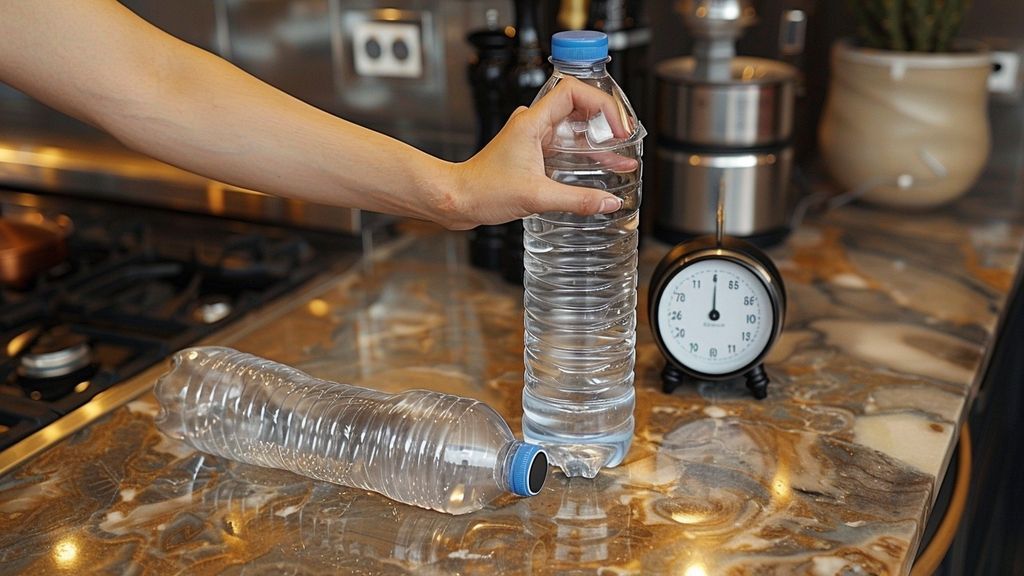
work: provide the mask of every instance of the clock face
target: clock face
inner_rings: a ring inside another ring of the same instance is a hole
[[[711,258],[697,261],[685,267],[669,280],[661,294],[657,310],[658,332],[664,345],[677,362],[694,371],[710,375],[728,374],[746,367],[756,359],[769,343],[775,322],[772,302],[763,282],[747,267],[727,259]]]

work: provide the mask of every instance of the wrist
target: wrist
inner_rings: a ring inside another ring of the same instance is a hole
[[[425,209],[429,219],[450,229],[464,229],[474,226],[467,217],[465,202],[467,183],[467,172],[470,168],[467,162],[450,162],[431,157],[431,166],[420,173],[425,175],[425,180],[422,184],[422,189],[426,192],[423,196],[428,204]]]

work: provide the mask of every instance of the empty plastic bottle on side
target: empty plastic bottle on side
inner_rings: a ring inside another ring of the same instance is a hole
[[[624,200],[620,211],[585,218],[569,213],[544,213],[525,218],[525,372],[523,429],[526,440],[544,445],[550,459],[569,476],[594,477],[602,467],[618,466],[631,444],[634,428],[634,362],[637,248],[641,183],[642,140],[645,133],[622,90],[606,72],[608,38],[601,32],[579,31],[554,34],[552,42],[553,74],[540,92],[539,99],[570,75],[610,95],[616,118],[609,118],[604,111],[592,111],[589,118],[572,115],[556,127],[544,152],[547,176],[562,183],[606,190]]]
[[[488,406],[474,399],[416,389],[393,395],[373,390],[316,379],[295,369],[225,347],[196,347],[175,353],[170,370],[158,379],[155,392],[162,409],[156,422],[163,432],[202,451],[242,462],[293,471],[316,479],[378,492],[398,501],[457,515],[479,509],[506,492],[528,497],[539,493],[547,472],[547,457],[539,446],[516,441],[504,420]]]

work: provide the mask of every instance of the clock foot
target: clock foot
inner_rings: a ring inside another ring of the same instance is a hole
[[[767,387],[769,383],[769,378],[762,363],[747,372],[745,376],[747,380],[747,386],[755,398],[759,400],[763,399],[767,397]]]
[[[662,391],[667,394],[671,394],[674,390],[687,381],[687,375],[677,368],[667,363],[661,374],[662,380]]]

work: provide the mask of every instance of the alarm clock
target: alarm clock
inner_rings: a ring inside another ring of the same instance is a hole
[[[659,263],[654,273],[649,290],[649,318],[655,341],[668,362],[662,374],[664,392],[669,393],[689,378],[706,381],[721,381],[744,376],[748,387],[756,399],[765,399],[769,382],[762,361],[782,331],[786,305],[785,288],[780,274],[771,259],[756,246],[740,239],[722,236],[722,216],[720,207],[718,233],[684,242],[674,247]]]

